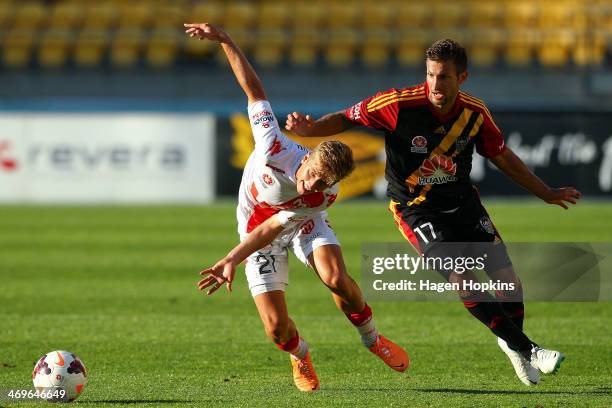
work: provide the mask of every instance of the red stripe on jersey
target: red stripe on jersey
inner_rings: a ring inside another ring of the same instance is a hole
[[[253,212],[249,218],[247,225],[247,233],[251,232],[259,225],[264,222],[271,217],[281,211],[275,208],[269,207],[264,207],[258,204],[254,207]]]
[[[315,192],[313,193],[305,194],[297,197],[284,203],[274,206],[277,208],[283,209],[306,208],[314,208],[322,205],[325,199],[325,196],[323,192]]]

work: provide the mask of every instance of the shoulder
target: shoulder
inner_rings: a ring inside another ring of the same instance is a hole
[[[461,99],[462,104],[469,109],[479,112],[483,115],[484,120],[494,127],[498,132],[499,130],[495,123],[491,114],[484,101],[469,94],[465,92],[460,91],[459,95]]]
[[[368,113],[376,111],[395,104],[399,107],[404,107],[415,106],[426,102],[426,93],[424,84],[414,86],[400,89],[394,88],[378,93],[368,100],[365,109]]]

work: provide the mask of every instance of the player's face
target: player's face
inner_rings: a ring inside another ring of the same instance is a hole
[[[467,77],[467,71],[457,75],[455,63],[452,61],[435,61],[428,59],[426,61],[426,71],[427,83],[429,90],[429,99],[432,104],[441,110],[443,114],[448,113],[452,107],[458,94],[460,85],[464,82]]]
[[[317,160],[313,159],[309,154],[302,159],[302,162],[296,173],[297,192],[301,195],[325,190],[330,187],[322,180],[322,171],[319,166]]]

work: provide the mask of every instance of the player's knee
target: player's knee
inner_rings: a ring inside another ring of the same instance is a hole
[[[265,323],[265,328],[266,334],[273,342],[278,343],[282,343],[287,341],[288,333],[288,329],[289,325],[286,319],[275,318],[273,317],[268,319]]]
[[[341,291],[347,287],[348,280],[350,279],[343,267],[339,266],[334,266],[323,275],[322,279],[325,285],[329,288],[334,291]]]

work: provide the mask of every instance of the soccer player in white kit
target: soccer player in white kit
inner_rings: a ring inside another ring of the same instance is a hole
[[[295,324],[288,314],[284,292],[288,282],[288,249],[316,272],[325,285],[329,288],[338,307],[358,330],[363,344],[395,371],[402,372],[408,368],[409,360],[405,350],[379,334],[375,327],[371,309],[365,302],[359,287],[346,271],[339,243],[327,222],[325,209],[335,202],[338,189],[336,183],[349,174],[353,167],[352,153],[349,147],[338,141],[323,142],[310,151],[284,136],[273,113],[260,80],[242,52],[224,31],[214,26],[205,24],[185,24],[187,34],[193,37],[219,42],[238,81],[248,97],[248,112],[255,141],[255,148],[246,165],[240,188],[237,214],[240,243],[222,259],[213,266],[200,272],[205,277],[198,282],[199,290],[208,289],[209,296],[225,284],[230,291],[237,265],[246,260],[246,274],[250,290],[268,336],[280,349],[290,354],[295,385],[302,391],[313,391],[319,389],[319,381],[312,365],[307,343],[299,335]]]

